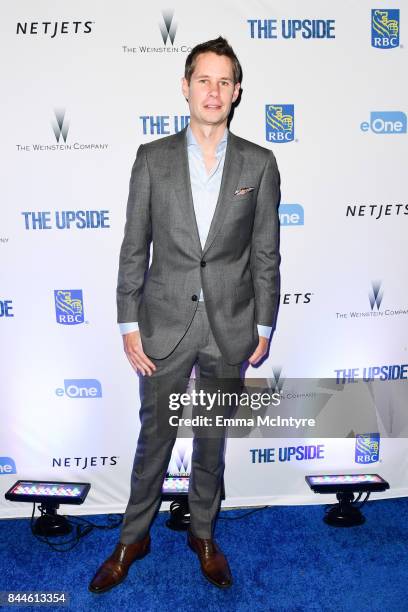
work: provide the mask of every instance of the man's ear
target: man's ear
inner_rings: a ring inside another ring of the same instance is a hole
[[[232,102],[235,102],[239,95],[240,89],[240,83],[236,83],[234,86],[234,91],[232,99]]]
[[[184,77],[183,76],[181,80],[182,90],[183,96],[184,96],[187,102],[188,102],[189,94],[189,84],[186,78]]]

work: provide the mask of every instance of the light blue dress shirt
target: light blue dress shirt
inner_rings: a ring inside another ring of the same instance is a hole
[[[187,138],[188,157],[190,177],[194,208],[201,245],[204,246],[215,210],[221,184],[227,144],[228,132],[227,127],[216,149],[216,163],[209,173],[207,171],[201,149],[195,138],[190,126],[188,126],[186,134]],[[138,330],[138,326],[137,322],[119,323],[121,335]],[[257,324],[258,336],[269,337],[271,332],[271,327]],[[204,302],[203,292],[201,288],[199,300]]]

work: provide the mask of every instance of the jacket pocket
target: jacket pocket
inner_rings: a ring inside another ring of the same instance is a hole
[[[248,283],[250,284],[246,284],[240,285],[235,287],[235,296],[237,301],[241,301],[250,299],[250,298],[254,297],[254,288],[252,283]]]
[[[233,204],[240,205],[240,204],[244,205],[247,203],[252,201],[253,197],[254,191],[251,191],[241,195],[237,194],[238,195],[233,195],[232,200]]]
[[[159,299],[163,299],[164,293],[164,286],[161,282],[154,279],[149,279],[146,283],[146,285],[142,293],[148,297],[151,297]]]

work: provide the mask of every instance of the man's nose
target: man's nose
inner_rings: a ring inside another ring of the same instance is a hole
[[[210,83],[210,95],[217,96],[219,95],[219,84],[217,83]]]

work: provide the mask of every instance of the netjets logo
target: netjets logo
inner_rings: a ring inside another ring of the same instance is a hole
[[[174,42],[177,29],[177,24],[173,20],[174,14],[174,10],[162,10],[163,23],[159,23],[161,33],[164,44],[166,45],[169,38],[173,46]]]
[[[58,141],[59,143],[62,136],[63,141],[66,142],[69,128],[69,120],[65,120],[65,109],[55,109],[54,111],[55,115],[55,119],[52,120],[52,126],[57,143]]]
[[[379,311],[383,297],[383,292],[381,289],[381,282],[375,281],[373,282],[372,283],[372,287],[369,293],[369,298],[371,309],[372,310],[374,310],[375,305]]]

